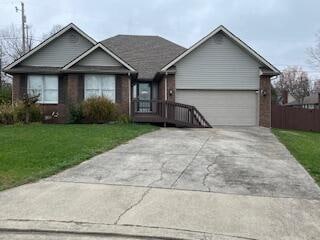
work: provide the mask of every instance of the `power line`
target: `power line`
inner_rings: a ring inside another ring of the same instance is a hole
[[[4,40],[17,40],[21,38],[19,37],[0,37],[0,41],[1,39]],[[34,38],[32,37],[26,37],[25,39],[38,41],[41,42],[44,40]]]

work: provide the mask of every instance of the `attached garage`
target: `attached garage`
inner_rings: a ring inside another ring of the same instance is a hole
[[[254,126],[258,125],[258,97],[256,91],[226,91],[204,90],[176,90],[176,101],[179,102],[195,106],[204,116],[208,122],[212,125],[226,125],[249,126]]]
[[[161,69],[167,74],[171,73],[175,75],[175,101],[177,102],[195,106],[211,125],[258,126],[270,126],[271,112],[271,90],[270,77],[279,74],[279,71],[234,35],[222,26],[221,26],[199,41],[178,57]]]

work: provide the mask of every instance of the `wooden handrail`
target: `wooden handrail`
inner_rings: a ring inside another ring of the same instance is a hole
[[[132,115],[149,113],[154,114],[162,118],[164,122],[172,123],[178,125],[189,127],[210,128],[212,127],[208,122],[195,106],[170,101],[154,100],[146,100],[132,99]]]

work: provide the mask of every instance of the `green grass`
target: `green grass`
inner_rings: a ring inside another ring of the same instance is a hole
[[[0,190],[37,180],[37,179],[49,176],[69,167],[77,164],[101,152],[111,149],[118,145],[147,132],[157,129],[158,128],[150,125],[127,124],[81,125],[57,125],[31,124],[29,125],[22,125],[0,126]]]
[[[301,163],[320,186],[320,132],[309,132],[288,130],[274,129],[273,128],[273,132],[279,139],[287,148],[296,159]]]

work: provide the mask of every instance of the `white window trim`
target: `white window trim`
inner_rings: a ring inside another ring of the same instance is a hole
[[[40,97],[41,96],[37,103],[42,104],[58,104],[59,100],[59,77],[56,75],[49,75],[52,76],[56,76],[57,78],[57,82],[58,88],[56,89],[46,89],[45,86],[45,76],[50,76],[48,75],[40,75],[32,74],[27,76],[27,91],[28,95],[30,91],[31,90],[30,85],[30,77],[33,76],[41,76],[42,84],[41,93]],[[44,101],[44,92],[47,90],[56,90],[57,92],[57,100],[55,101]]]
[[[113,77],[114,83],[114,90],[113,88],[114,94],[113,93],[114,98],[109,100],[111,100],[111,101],[115,103],[116,97],[116,79],[115,75],[105,74],[85,74],[84,79],[84,99],[86,99],[92,96],[87,96],[87,90],[97,90],[95,89],[87,89],[87,81],[86,76],[98,75],[111,76]],[[98,96],[101,96],[102,98],[103,94],[102,81],[100,81],[100,88],[98,89],[99,93]],[[113,91],[111,90],[103,90],[106,91]]]

